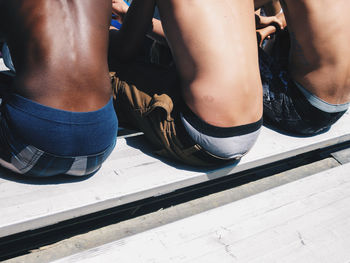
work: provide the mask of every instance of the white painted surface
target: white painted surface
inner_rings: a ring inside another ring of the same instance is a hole
[[[231,174],[260,165],[292,156],[302,152],[326,146],[335,143],[350,140],[350,132],[349,125],[350,116],[348,112],[328,133],[309,138],[296,138],[283,135],[263,127],[262,133],[252,151],[245,156],[237,167],[231,166],[209,171],[203,170],[195,170],[181,165],[170,165],[150,155],[145,143],[142,137],[133,137],[125,139],[118,139],[117,146],[100,171],[92,177],[79,181],[75,181],[65,178],[39,180],[15,178],[0,169],[0,237],[48,225],[72,218],[153,196],[173,191],[180,188]],[[136,147],[129,146],[128,144],[136,145]]]
[[[57,261],[56,263],[91,262],[145,262],[149,263],[180,262],[258,262],[271,262],[344,263],[350,262],[350,164],[341,166],[267,191],[197,215],[123,239]]]
[[[81,180],[66,178],[53,178],[41,180],[29,179],[13,176],[0,168],[0,237],[38,228],[94,212],[154,196],[174,191],[181,188],[228,175],[233,175],[237,172],[293,156],[305,152],[350,140],[350,115],[348,111],[327,133],[307,138],[301,138],[286,136],[264,127],[255,146],[242,160],[237,166],[230,166],[213,170],[196,169],[176,164],[169,164],[151,155],[150,150],[142,137],[119,138],[115,149],[100,171],[90,178],[81,178]]]

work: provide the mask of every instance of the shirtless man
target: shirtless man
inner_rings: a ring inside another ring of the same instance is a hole
[[[111,32],[111,67],[116,70],[113,86],[116,98],[115,105],[121,123],[135,126],[142,130],[155,147],[158,154],[176,159],[191,165],[204,166],[211,166],[239,160],[253,146],[260,131],[262,114],[262,90],[258,66],[253,0],[236,0],[224,1],[202,0],[187,1],[179,0],[134,0],[124,20],[120,32]],[[126,35],[126,31],[133,32],[132,24],[142,24],[141,17],[150,21],[155,2],[158,7],[166,38],[171,49],[177,70],[135,63],[116,65],[123,60],[127,60],[125,49],[120,45],[121,33]],[[140,11],[136,17],[137,10],[145,10],[142,17]]]
[[[111,0],[38,0],[34,1],[18,0],[0,0],[0,31],[4,35],[10,48],[16,71],[16,76],[6,92],[2,91],[3,97],[0,119],[0,165],[17,173],[32,176],[48,176],[63,174],[80,176],[92,174],[99,169],[102,163],[114,148],[118,123],[113,106],[107,59],[108,41],[108,29],[110,20]]]
[[[340,0],[335,3],[331,0],[318,1],[310,0],[285,0],[281,2],[287,22],[289,34],[285,32],[279,33],[271,58],[261,51],[260,63],[264,92],[264,120],[278,128],[288,132],[305,135],[312,135],[325,131],[342,116],[349,107],[350,95],[350,51],[348,47],[350,42],[350,33],[348,27],[350,20],[348,13],[350,6],[350,0]],[[256,8],[270,1],[255,0]]]

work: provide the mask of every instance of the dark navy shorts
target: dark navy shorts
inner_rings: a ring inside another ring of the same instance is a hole
[[[264,123],[285,132],[298,135],[314,135],[328,130],[346,111],[346,105],[334,105],[329,104],[329,106],[337,109],[341,106],[341,111],[325,111],[320,109],[320,107],[315,107],[305,95],[306,91],[291,78],[288,71],[288,64],[290,45],[290,40],[288,31],[281,31],[276,36],[276,40],[270,56],[259,48],[259,59],[260,71],[263,87]],[[321,100],[310,94],[314,100]],[[320,104],[327,104],[325,101]]]
[[[28,176],[44,177],[58,175],[62,174],[76,176],[82,176],[94,174],[110,154],[115,147],[118,124],[117,118],[114,111],[112,98],[107,105],[97,111],[87,112],[72,112],[55,109],[39,104],[17,95],[13,94],[2,101],[0,116],[0,166],[4,167],[16,173]]]

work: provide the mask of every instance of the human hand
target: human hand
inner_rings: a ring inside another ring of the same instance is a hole
[[[258,41],[259,46],[262,47],[262,45],[265,39],[271,39],[271,37],[275,32],[276,34],[276,28],[273,26],[272,25],[256,30]]]
[[[115,18],[118,22],[122,23],[125,15],[127,13],[129,6],[122,0],[112,0],[112,12],[115,16]]]
[[[256,29],[261,29],[267,27],[271,25],[277,28],[276,29],[276,30],[281,29],[279,30],[283,30],[283,21],[276,16],[261,16],[257,14],[255,14],[256,25]]]

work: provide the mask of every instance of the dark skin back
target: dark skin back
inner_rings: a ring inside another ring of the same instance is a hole
[[[107,59],[109,19],[111,12],[111,0],[37,0],[33,1],[23,0],[0,0],[0,35],[4,35],[9,45],[16,70],[16,77],[12,87],[15,93],[34,101],[50,107],[64,110],[80,112],[93,111],[101,108],[107,103],[111,95]]]

